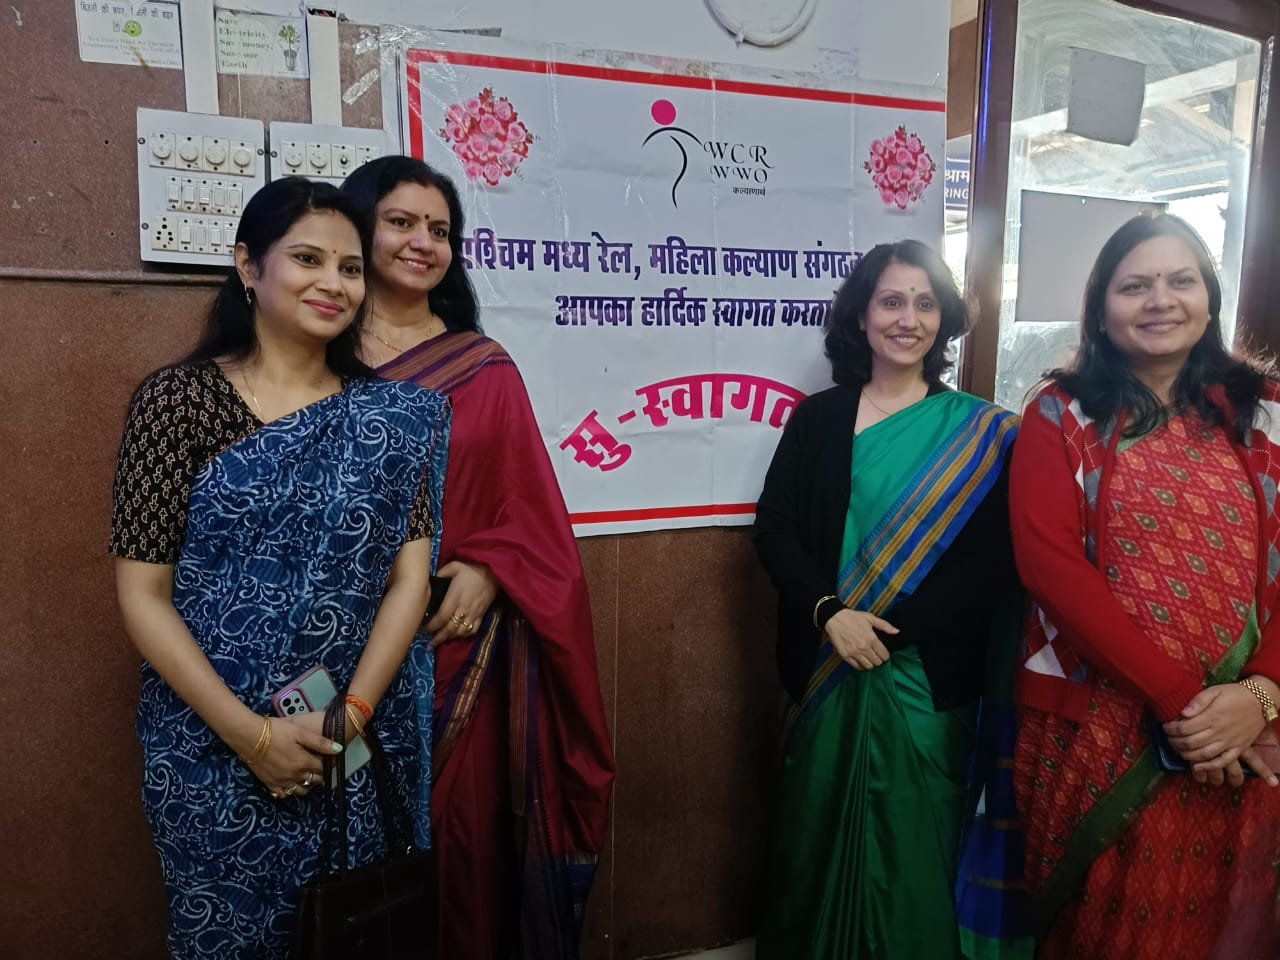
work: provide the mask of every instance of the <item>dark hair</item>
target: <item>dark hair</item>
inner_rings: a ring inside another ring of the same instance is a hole
[[[1050,371],[1044,376],[1077,399],[1087,416],[1104,423],[1124,410],[1128,414],[1125,435],[1140,435],[1158,426],[1164,414],[1164,403],[1134,375],[1127,358],[1111,343],[1104,331],[1108,287],[1121,261],[1140,244],[1159,237],[1173,237],[1185,243],[1192,252],[1209,295],[1209,324],[1199,342],[1193,347],[1173,387],[1174,406],[1195,411],[1205,422],[1222,424],[1223,412],[1211,401],[1207,387],[1221,385],[1235,415],[1234,427],[1240,436],[1246,436],[1262,390],[1274,367],[1260,358],[1234,357],[1224,344],[1220,316],[1222,300],[1221,285],[1208,250],[1198,233],[1181,218],[1167,214],[1135,216],[1119,228],[1104,244],[1094,264],[1086,286],[1081,319],[1081,343],[1070,365]]]
[[[335,186],[295,176],[273,180],[253,195],[244,208],[236,234],[236,244],[244,243],[253,264],[260,266],[268,252],[302,217],[317,211],[331,211],[348,219],[358,232],[366,265],[370,257],[370,237],[358,210]],[[252,305],[239,275],[234,270],[224,282],[212,304],[201,336],[196,346],[180,363],[186,364],[207,361],[220,357],[245,358],[258,344]],[[353,322],[326,346],[326,363],[333,372],[344,378],[370,377],[374,372],[358,358],[359,331],[364,315],[363,301],[357,309]]]
[[[376,207],[383,198],[402,184],[411,183],[438,189],[444,195],[450,216],[449,243],[452,253],[451,262],[439,284],[428,295],[430,309],[442,319],[450,331],[480,331],[477,300],[464,263],[462,240],[464,227],[464,216],[458,192],[451,179],[417,158],[401,155],[389,155],[372,160],[353,171],[343,183],[341,190],[359,208],[371,237],[376,233]]]
[[[826,320],[825,353],[831,362],[833,380],[839,384],[859,387],[870,380],[873,354],[866,332],[858,322],[864,318],[881,275],[890,264],[896,262],[924,269],[940,307],[941,317],[936,340],[924,357],[923,374],[926,383],[936,384],[954,363],[948,354],[949,343],[968,332],[968,311],[949,268],[933,248],[916,239],[877,245],[859,260],[836,294]]]

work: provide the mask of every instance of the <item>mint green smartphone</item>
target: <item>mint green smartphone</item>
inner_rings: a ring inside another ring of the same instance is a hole
[[[272,705],[276,715],[286,718],[305,713],[323,710],[337,695],[337,689],[326,669],[322,665],[318,665],[288,684],[273,696]],[[361,768],[371,759],[369,749],[362,733],[357,735],[346,745],[346,773],[348,777]]]

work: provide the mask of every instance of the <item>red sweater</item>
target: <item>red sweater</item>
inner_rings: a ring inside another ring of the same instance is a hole
[[[1082,544],[1081,492],[1075,477],[1080,452],[1067,443],[1064,430],[1041,410],[1042,397],[1071,398],[1052,390],[1028,406],[1014,451],[1010,479],[1011,527],[1019,575],[1031,596],[1038,602],[1071,649],[1099,673],[1145,700],[1162,721],[1172,720],[1203,687],[1204,674],[1172,659],[1131,619],[1111,591],[1105,578],[1106,536],[1097,536],[1096,563],[1089,562]],[[1263,629],[1259,649],[1241,675],[1261,674],[1280,683],[1280,617],[1271,616],[1277,602],[1277,576],[1267,568],[1280,532],[1273,477],[1280,468],[1280,450],[1270,437],[1280,435],[1280,422],[1266,430],[1270,405],[1280,400],[1280,390],[1269,384],[1249,444],[1232,443],[1253,484],[1259,509],[1259,559],[1258,617]],[[1082,683],[1025,669],[1019,670],[1019,698],[1024,704],[1079,719],[1087,709],[1095,676]],[[1102,507],[1114,463],[1118,428],[1103,457],[1095,503]]]

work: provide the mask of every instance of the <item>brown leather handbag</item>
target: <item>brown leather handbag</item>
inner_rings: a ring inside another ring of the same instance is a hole
[[[412,823],[396,802],[384,754],[370,723],[364,732],[371,754],[370,765],[389,849],[387,858],[356,869],[349,868],[347,790],[345,752],[323,760],[327,821],[320,851],[321,875],[301,890],[292,954],[293,960],[418,960],[434,956],[434,885],[430,853],[414,847]],[[332,740],[345,743],[345,700],[340,694],[326,708],[323,733]],[[335,849],[338,866],[333,868]]]

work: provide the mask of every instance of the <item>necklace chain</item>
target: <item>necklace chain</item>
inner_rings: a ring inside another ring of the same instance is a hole
[[[249,378],[248,365],[241,367],[241,375],[260,420],[265,422],[265,417],[263,410],[254,390],[251,382]]]
[[[896,412],[900,412],[918,401],[914,400],[893,412],[888,411],[879,405],[871,396],[864,385],[860,395],[865,398],[874,408],[886,417],[892,417]]]
[[[252,407],[255,411],[260,421],[267,422],[263,408],[257,396],[253,386],[253,382],[250,378],[248,364],[239,368],[240,375],[247,391],[252,402]],[[320,379],[314,385],[315,389],[319,390],[324,382],[324,375],[322,374]]]
[[[399,354],[403,353],[408,348],[399,347],[391,343],[382,337],[371,328],[367,328],[369,334],[382,344]]]
[[[429,317],[430,326],[422,339],[431,339],[448,328],[439,317],[432,313]],[[403,354],[409,347],[402,347],[392,343],[377,333],[370,325],[364,329],[377,341],[398,354]],[[438,322],[439,329],[435,328]]]

